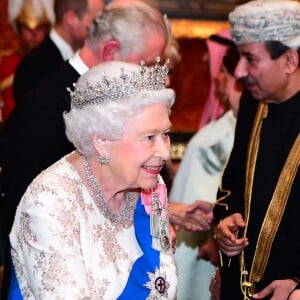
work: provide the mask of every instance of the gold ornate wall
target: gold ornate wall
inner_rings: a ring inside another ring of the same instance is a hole
[[[181,19],[170,19],[170,21],[172,25],[172,31],[176,38],[206,38],[212,34],[213,34],[224,28],[228,28],[228,22],[226,21],[199,20]]]

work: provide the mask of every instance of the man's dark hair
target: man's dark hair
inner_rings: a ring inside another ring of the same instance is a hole
[[[274,60],[278,58],[283,54],[290,48],[282,43],[283,42],[277,41],[266,41],[265,44],[268,51],[272,59]]]
[[[282,43],[283,42],[277,41],[267,41],[266,43],[265,41],[266,48],[269,53],[271,58],[274,60],[278,58],[288,50],[291,48],[287,46]],[[300,46],[297,50],[297,52],[300,58]],[[299,59],[299,65],[297,66],[300,66],[300,61]]]
[[[61,23],[64,15],[66,11],[71,10],[73,10],[78,17],[81,18],[83,14],[87,11],[88,5],[88,0],[55,0],[54,7],[55,16],[56,20],[56,23]]]

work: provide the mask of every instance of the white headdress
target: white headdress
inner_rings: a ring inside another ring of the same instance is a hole
[[[54,9],[54,5],[53,0],[8,0],[8,18],[10,23],[17,33],[16,23],[19,22],[23,24],[32,29],[33,29],[39,25],[43,24],[47,24],[53,25],[55,21]]]
[[[300,3],[292,0],[255,0],[236,7],[229,15],[229,22],[231,27],[230,31],[233,39],[236,44],[242,44],[254,42],[275,41],[279,41],[291,48],[298,48],[300,45]]]

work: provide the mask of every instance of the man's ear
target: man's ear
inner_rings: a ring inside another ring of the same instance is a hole
[[[284,53],[286,68],[287,73],[290,74],[294,72],[298,67],[299,63],[299,55],[297,51],[293,49],[289,49]]]
[[[70,9],[66,11],[63,16],[63,22],[64,24],[68,24],[68,26],[74,27],[77,23],[78,25],[79,19],[75,12],[71,9]]]
[[[118,41],[112,40],[108,40],[110,41],[105,42],[103,48],[103,60],[104,62],[109,61],[111,61],[119,59],[119,53],[120,45]]]

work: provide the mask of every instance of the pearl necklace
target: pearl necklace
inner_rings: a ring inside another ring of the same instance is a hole
[[[97,205],[100,210],[104,216],[106,218],[112,223],[116,225],[118,224],[122,226],[127,228],[132,225],[133,219],[133,213],[135,206],[135,198],[132,192],[125,192],[125,203],[121,211],[117,213],[113,213],[104,199],[103,193],[101,191],[92,172],[86,156],[83,156],[84,167],[85,169],[87,181],[89,186],[90,186],[97,201]]]

